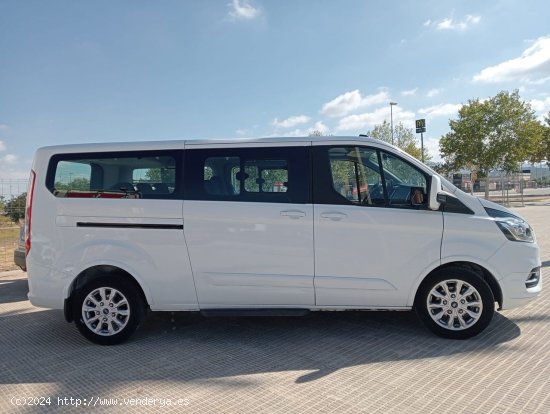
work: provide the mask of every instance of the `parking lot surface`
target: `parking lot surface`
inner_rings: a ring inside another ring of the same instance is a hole
[[[546,290],[526,307],[497,313],[488,329],[477,337],[464,341],[445,340],[429,334],[411,312],[347,312],[313,313],[305,317],[243,318],[204,318],[196,314],[178,313],[151,313],[138,332],[126,344],[109,347],[94,345],[83,338],[73,325],[65,322],[61,311],[34,308],[26,298],[28,288],[25,272],[8,272],[0,275],[0,412],[107,412],[279,413],[550,413],[550,203],[536,203],[516,210],[533,225],[540,245]]]

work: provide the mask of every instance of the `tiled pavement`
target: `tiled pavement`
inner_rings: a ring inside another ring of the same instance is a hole
[[[65,323],[61,312],[34,308],[26,299],[27,285],[25,273],[4,273],[0,279],[0,412],[37,412],[78,411],[111,412],[298,413],[550,413],[550,283],[541,296],[526,307],[497,314],[488,329],[478,337],[465,341],[444,340],[434,336],[424,329],[411,313],[378,313],[356,312],[316,313],[300,318],[208,318],[182,313],[158,313],[149,315],[144,325],[128,343],[112,347],[92,345],[78,333],[74,325]],[[519,208],[519,212],[528,218],[535,229],[542,249],[543,275],[550,281],[550,204]],[[32,397],[45,406],[15,406]],[[68,405],[71,399],[87,406]],[[117,406],[98,405],[109,400]],[[178,407],[166,406],[168,400]]]

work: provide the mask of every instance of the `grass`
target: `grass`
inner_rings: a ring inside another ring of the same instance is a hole
[[[9,217],[2,215],[0,215],[0,226],[13,225],[15,225],[10,219]]]
[[[17,247],[19,235],[19,225],[10,221],[8,217],[0,216],[0,271],[4,271],[18,269],[13,260],[14,251]]]

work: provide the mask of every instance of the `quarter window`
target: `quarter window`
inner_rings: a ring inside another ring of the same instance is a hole
[[[48,176],[48,186],[50,190],[56,197],[77,198],[119,198],[123,199],[156,198],[174,198],[176,194],[178,157],[172,154],[147,152],[138,154],[134,156],[127,153],[105,153],[86,156],[74,154],[58,155],[52,158],[51,169],[52,173]]]
[[[89,164],[70,161],[60,161],[57,165],[56,173],[54,182],[56,191],[83,191],[90,190],[91,172],[91,165]]]

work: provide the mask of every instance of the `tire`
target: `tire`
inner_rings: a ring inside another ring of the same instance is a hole
[[[112,345],[121,343],[128,339],[139,326],[145,314],[145,304],[137,287],[132,283],[122,278],[100,277],[91,281],[76,292],[73,313],[76,325],[81,334],[94,343],[105,345]]]
[[[417,293],[415,301],[415,311],[426,327],[434,333],[444,338],[457,339],[467,339],[480,333],[488,326],[492,319],[495,309],[495,300],[491,289],[485,280],[477,273],[469,269],[460,267],[448,267],[439,270],[428,277],[421,285]]]

